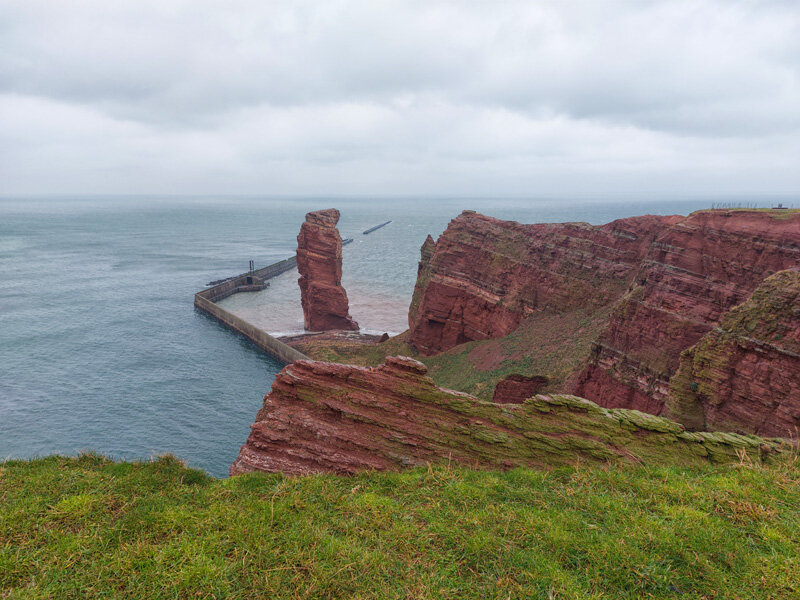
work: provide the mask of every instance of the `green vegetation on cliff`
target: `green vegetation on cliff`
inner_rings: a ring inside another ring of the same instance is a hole
[[[497,382],[511,374],[529,376],[540,375],[548,378],[548,383],[541,392],[563,392],[569,389],[568,380],[581,370],[590,355],[592,344],[607,321],[609,311],[608,307],[595,311],[580,309],[561,314],[545,311],[538,312],[522,322],[518,328],[503,338],[471,342],[457,346],[439,355],[418,358],[429,367],[429,374],[439,386],[466,392],[486,400],[491,400]]]
[[[73,459],[54,457],[31,461],[9,461],[0,467],[0,598],[626,598],[704,598],[779,599],[800,597],[800,510],[800,469],[793,454],[767,466],[748,463],[695,468],[583,465],[546,472],[517,469],[505,472],[477,471],[445,466],[394,473],[371,473],[352,477],[320,476],[293,478],[258,473],[216,481],[167,457],[148,463],[116,463],[92,454]]]
[[[753,424],[743,423],[738,418],[725,418],[723,405],[736,394],[750,399],[756,389],[768,397],[759,399],[767,403],[771,422],[778,424],[779,420],[775,412],[790,415],[797,413],[789,408],[777,412],[773,404],[785,399],[791,407],[791,390],[797,388],[797,358],[800,353],[800,270],[783,270],[767,278],[746,301],[725,313],[719,325],[682,354],[680,367],[670,382],[670,395],[667,405],[667,413],[674,419],[692,428],[702,429],[707,427],[729,430],[756,430]],[[744,405],[743,409],[758,423],[762,420],[755,417],[759,398],[752,398],[753,406]],[[786,423],[786,429],[792,431],[791,416]],[[736,375],[744,376],[745,382],[739,382]],[[709,418],[708,411],[720,413]],[[764,356],[770,356],[774,366],[767,360]],[[744,360],[757,355],[757,360]],[[782,353],[783,363],[777,360]],[[785,435],[781,432],[770,435]]]
[[[797,324],[800,319],[800,270],[783,270],[769,277],[756,289],[748,300],[727,313],[720,324],[720,329],[733,336],[755,339],[762,343],[769,343],[789,352],[800,353],[800,334],[797,330]]]
[[[547,376],[549,382],[542,392],[560,392],[568,390],[568,379],[579,371],[589,357],[592,344],[607,321],[610,308],[594,311],[580,309],[561,314],[543,311],[536,313],[521,323],[515,331],[501,338],[464,343],[440,354],[428,357],[419,356],[407,343],[408,331],[381,344],[363,343],[345,340],[318,340],[312,338],[292,345],[312,359],[366,366],[379,366],[387,356],[400,355],[410,356],[424,363],[429,369],[428,373],[439,386],[465,392],[490,401],[497,382],[510,374]]]

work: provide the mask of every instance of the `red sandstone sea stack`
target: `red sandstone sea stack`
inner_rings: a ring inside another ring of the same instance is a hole
[[[336,226],[340,217],[339,210],[329,209],[308,213],[298,236],[297,264],[300,275],[299,283],[304,317],[305,329],[309,331],[358,330],[358,324],[350,317],[347,294],[341,284],[342,266],[342,241]]]

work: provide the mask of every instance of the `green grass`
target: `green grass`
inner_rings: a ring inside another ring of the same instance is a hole
[[[430,375],[439,386],[466,392],[486,400],[491,400],[497,383],[506,376],[516,374],[528,376],[541,375],[547,377],[549,382],[540,392],[544,393],[568,391],[567,381],[584,368],[594,342],[607,322],[609,307],[594,311],[580,309],[558,314],[542,311],[536,313],[521,323],[519,327],[503,338],[471,342],[457,346],[441,354],[420,359],[428,366]]]
[[[316,476],[292,479],[277,475],[255,474],[216,481],[167,457],[148,463],[116,463],[92,454],[74,459],[59,457],[5,463],[0,472],[0,597],[7,598],[657,598],[791,599],[800,597],[800,471],[794,455],[769,466],[747,464],[682,470],[674,467],[577,467],[548,472],[524,470],[484,472],[446,466],[387,474],[371,473],[354,477]]]
[[[517,329],[502,338],[470,342],[459,345],[443,353],[428,357],[419,356],[407,343],[408,331],[380,344],[355,342],[346,340],[321,340],[311,339],[293,345],[312,359],[375,367],[383,363],[386,356],[405,355],[421,361],[429,367],[429,374],[438,386],[469,393],[485,400],[491,400],[496,383],[510,374],[547,376],[549,382],[541,392],[567,392],[569,378],[580,372],[589,357],[592,345],[607,322],[610,306],[594,311],[579,309],[560,314],[544,311],[539,311],[521,323]]]

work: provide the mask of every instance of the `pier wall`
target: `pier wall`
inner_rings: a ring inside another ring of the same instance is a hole
[[[287,364],[291,363],[297,360],[308,359],[305,355],[241,318],[214,303],[235,293],[246,291],[259,291],[269,285],[265,282],[270,278],[292,269],[296,266],[296,256],[287,259],[248,273],[231,278],[195,294],[194,303],[196,307],[228,327],[236,331],[248,339],[265,352],[277,359]],[[250,277],[252,283],[247,283]]]
[[[263,278],[257,277],[253,275],[249,275],[232,278],[201,292],[205,297],[213,302],[216,302],[236,293],[258,291],[265,289],[268,285]]]
[[[297,267],[296,255],[254,271],[255,275],[265,280],[276,276]]]

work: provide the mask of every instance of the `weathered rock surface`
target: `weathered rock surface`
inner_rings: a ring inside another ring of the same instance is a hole
[[[632,408],[661,415],[682,353],[716,328],[725,312],[745,301],[763,280],[777,271],[800,267],[800,212],[773,210],[717,210],[696,212],[686,217],[643,217],[620,220],[598,227],[578,223],[525,225],[493,219],[468,211],[453,220],[436,243],[429,236],[422,248],[417,283],[409,313],[410,343],[423,356],[430,356],[472,340],[506,339],[523,322],[534,323],[549,314],[572,315],[580,308],[596,315],[615,307],[593,350],[585,353],[586,366],[569,376],[561,389],[592,400],[607,408]],[[541,345],[567,338],[570,332],[536,330],[531,332],[530,344]],[[522,373],[547,375],[549,360],[523,365]],[[749,424],[742,413],[738,429],[770,432],[753,417]],[[752,386],[753,402],[772,402],[765,389]],[[510,364],[524,352],[512,350],[497,359]],[[764,361],[784,360],[761,354]]]
[[[653,243],[636,278],[636,285],[617,306],[593,353],[592,360],[572,391],[607,407],[625,407],[661,414],[669,392],[669,381],[677,369],[681,353],[713,329],[726,311],[743,302],[766,277],[778,271],[800,266],[800,212],[731,210],[695,212],[671,227]]]
[[[496,404],[435,386],[421,363],[405,357],[390,357],[381,367],[373,368],[300,360],[284,368],[275,380],[247,440],[229,471],[232,475],[255,470],[296,474],[327,472],[347,474],[365,470],[396,470],[411,466],[450,461],[481,468],[508,468],[518,466],[544,468],[573,464],[578,460],[611,462],[628,461],[689,465],[710,462],[738,460],[737,452],[744,452],[758,459],[779,449],[779,443],[751,436],[717,433],[691,433],[675,422],[636,411],[603,409],[591,402],[569,395],[538,396],[521,404]]]
[[[308,213],[298,236],[297,264],[300,277],[301,301],[304,313],[305,329],[310,331],[357,330],[359,325],[349,316],[349,305],[347,295],[341,284],[342,266],[342,241],[336,226],[341,215],[336,208]]]
[[[525,225],[484,216],[470,211],[466,211],[450,223],[447,229],[435,243],[429,236],[422,248],[417,281],[409,313],[410,341],[413,347],[423,355],[431,355],[468,341],[502,337],[514,330],[524,318],[539,310],[563,311],[575,307],[608,305],[623,295],[632,281],[652,242],[667,228],[682,218],[677,216],[665,217],[650,215],[619,220],[600,226],[576,223]]]
[[[682,355],[679,369],[673,378],[666,412],[673,418],[692,428],[742,431],[772,436],[797,437],[800,427],[800,270],[786,270],[767,278],[745,302],[724,315],[720,324],[700,339],[698,343]]]
[[[547,385],[548,381],[547,377],[541,376],[534,376],[530,377],[516,374],[512,374],[499,381],[495,387],[493,395],[493,402],[500,403],[521,403],[535,395]]]

